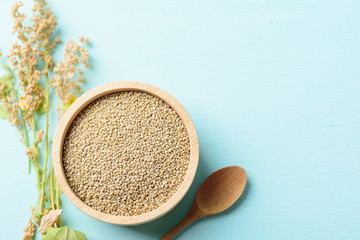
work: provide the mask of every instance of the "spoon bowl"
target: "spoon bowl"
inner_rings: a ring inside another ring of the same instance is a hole
[[[208,215],[216,214],[225,210],[234,204],[241,195],[245,188],[247,175],[244,169],[238,166],[230,166],[218,170],[213,173],[203,182],[199,188],[195,197],[195,201],[197,201],[197,206],[205,213],[210,214]]]

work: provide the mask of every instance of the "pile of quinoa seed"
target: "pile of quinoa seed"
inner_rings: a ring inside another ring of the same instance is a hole
[[[63,153],[63,165],[67,179],[73,191],[83,202],[94,209],[107,214],[125,216],[136,216],[154,210],[170,199],[182,183],[186,174],[190,159],[190,148],[189,137],[183,122],[173,109],[159,98],[143,92],[133,91],[126,91],[109,94],[97,99],[84,108],[73,121],[64,140]]]

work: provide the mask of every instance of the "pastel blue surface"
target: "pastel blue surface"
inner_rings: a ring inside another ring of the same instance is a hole
[[[63,40],[76,39],[80,34],[91,38],[92,44],[90,52],[93,66],[86,74],[85,91],[106,82],[122,80],[132,80],[146,82],[164,89],[180,101],[193,119],[200,140],[200,161],[195,180],[188,194],[174,210],[156,221],[139,226],[125,227],[99,222],[80,211],[63,195],[63,222],[75,229],[85,232],[90,240],[105,239],[157,239],[169,230],[185,215],[200,184],[210,173],[222,167],[236,164],[245,168],[248,174],[248,184],[243,197],[229,211],[197,222],[180,235],[177,239],[260,239],[274,240],[305,239],[360,239],[360,2],[356,0],[280,1],[258,0],[230,1],[201,0],[169,1],[64,0],[58,1],[50,0],[59,22],[58,34]],[[30,206],[34,205],[36,198],[33,175],[27,175],[27,161],[17,131],[6,121],[0,121],[0,193],[0,221],[1,239],[19,239],[30,215]],[[12,43],[10,6],[13,0],[2,0],[0,11],[0,48],[5,52]],[[51,126],[52,135],[57,125],[54,121]],[[56,58],[61,58],[62,52],[60,47]]]

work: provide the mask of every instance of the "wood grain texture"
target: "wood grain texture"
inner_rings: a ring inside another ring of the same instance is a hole
[[[122,225],[133,225],[145,223],[156,219],[163,215],[175,207],[188,191],[194,179],[199,159],[199,145],[196,130],[189,115],[179,102],[169,94],[162,90],[154,86],[140,82],[128,81],[120,81],[105,84],[97,87],[85,93],[74,102],[62,117],[59,123],[54,137],[52,151],[52,160],[56,176],[61,187],[66,196],[82,211],[92,217],[105,222]],[[183,182],[173,196],[165,203],[156,209],[152,211],[140,215],[127,217],[123,216],[116,216],[103,213],[92,208],[85,204],[72,190],[66,178],[62,161],[62,157],[63,143],[67,132],[73,121],[81,110],[95,100],[104,95],[123,91],[139,91],[148,93],[159,98],[169,105],[179,116],[182,120],[189,136],[190,144],[190,160],[188,169]]]

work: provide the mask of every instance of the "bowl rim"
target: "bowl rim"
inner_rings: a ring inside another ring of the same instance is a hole
[[[58,124],[53,141],[52,152],[52,160],[54,171],[61,189],[71,202],[81,211],[94,218],[104,222],[121,225],[135,225],[145,223],[156,219],[164,215],[176,206],[183,198],[189,189],[194,179],[198,165],[199,157],[199,146],[198,139],[195,127],[189,115],[184,108],[176,99],[166,92],[159,88],[146,83],[131,81],[118,81],[104,84],[94,88],[81,95],[69,108],[63,115]],[[169,200],[159,207],[147,213],[134,216],[117,216],[103,213],[92,208],[84,203],[74,192],[71,188],[68,182],[63,168],[62,157],[63,142],[67,132],[71,124],[80,111],[85,108],[88,104],[105,95],[123,91],[139,91],[147,93],[159,98],[171,107],[179,116],[183,122],[189,135],[190,143],[190,160],[188,170],[182,183],[177,191]]]

